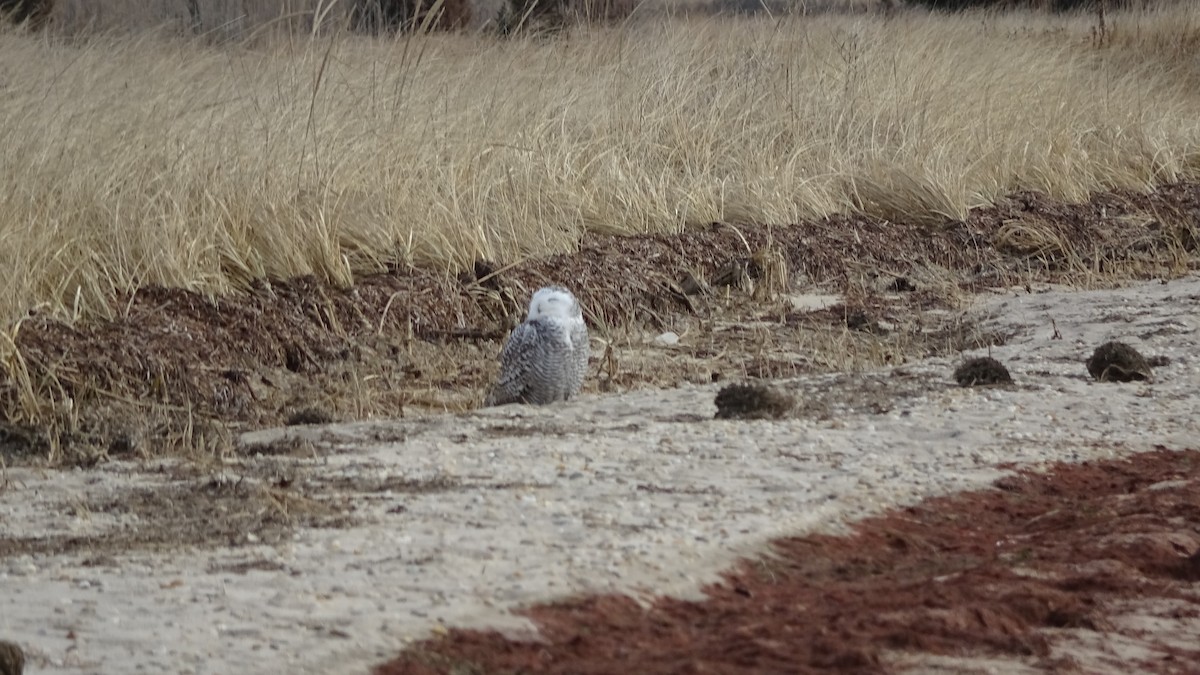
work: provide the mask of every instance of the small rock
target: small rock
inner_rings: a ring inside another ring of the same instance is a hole
[[[810,312],[817,311],[832,307],[844,302],[843,296],[837,295],[819,294],[801,293],[788,296],[787,300],[791,308],[798,312]]]
[[[334,418],[329,412],[319,408],[313,407],[308,407],[293,412],[286,418],[285,423],[287,426],[328,424],[333,422]]]
[[[659,345],[668,346],[672,346],[678,344],[681,338],[674,332],[669,331],[661,334],[654,338],[654,342]]]
[[[114,433],[111,438],[108,450],[109,455],[115,457],[134,454],[143,444],[141,435],[137,429],[124,429]]]
[[[1095,380],[1102,382],[1126,382],[1151,380],[1152,370],[1146,359],[1135,349],[1126,343],[1111,340],[1097,348],[1086,363],[1087,370]]]
[[[693,274],[688,271],[680,284],[681,290],[687,295],[695,295],[709,292],[706,285]]]
[[[869,315],[864,311],[860,309],[849,312],[846,316],[846,324],[849,329],[854,330],[858,330],[869,331],[873,327],[873,323]]]
[[[982,386],[1013,383],[1010,373],[1004,365],[994,358],[990,357],[978,357],[967,360],[955,370],[954,377],[960,386],[966,387],[971,386]]]
[[[794,407],[795,399],[791,395],[762,384],[731,384],[722,388],[718,393],[715,400],[717,408],[716,419],[776,419],[781,417]]]

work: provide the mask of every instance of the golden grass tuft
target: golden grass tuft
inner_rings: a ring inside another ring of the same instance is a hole
[[[504,262],[576,249],[585,233],[669,233],[716,221],[782,224],[848,210],[926,223],[955,217],[1013,190],[1039,190],[1071,200],[1103,188],[1143,188],[1200,174],[1200,92],[1177,56],[1200,34],[1200,8],[1182,4],[1169,10],[1107,16],[1113,38],[1097,48],[1090,16],[901,14],[723,19],[655,19],[606,28],[581,26],[557,40],[504,40],[461,34],[375,39],[339,32],[213,45],[157,32],[81,36],[69,41],[15,30],[0,33],[0,58],[23,66],[6,70],[1,101],[0,258],[0,322],[9,327],[32,308],[66,319],[119,314],[111,300],[119,290],[155,284],[223,295],[255,280],[311,274],[340,285],[393,264],[468,270],[478,258]]]

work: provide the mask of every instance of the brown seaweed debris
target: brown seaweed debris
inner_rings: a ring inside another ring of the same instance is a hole
[[[321,425],[333,423],[335,420],[332,414],[328,410],[313,406],[309,406],[292,412],[285,420],[286,426],[311,425]]]
[[[1152,379],[1152,370],[1147,360],[1135,349],[1126,343],[1115,341],[1110,341],[1098,347],[1086,363],[1087,370],[1095,380],[1102,382],[1120,382],[1143,381]]]
[[[1200,672],[1200,652],[1193,647],[1200,599],[1194,591],[1200,543],[1192,523],[1200,493],[1200,451],[1162,448],[1124,458],[1023,468],[988,487],[930,499],[856,522],[848,535],[812,534],[772,541],[769,554],[742,560],[692,600],[668,596],[630,598],[628,594],[584,595],[519,610],[537,628],[536,638],[489,630],[449,629],[445,634],[411,645],[392,661],[374,668],[374,675],[449,675],[453,673],[637,673],[647,675],[690,673],[782,673],[812,675],[908,672],[982,672],[969,666],[986,659],[993,672]],[[1094,635],[1131,648],[1096,652]],[[1146,617],[1155,617],[1153,630],[1146,630]]]
[[[766,385],[755,383],[745,384],[731,384],[724,387],[716,394],[715,403],[717,408],[716,419],[779,419],[795,406],[795,400],[791,395]]]
[[[0,675],[22,675],[25,661],[24,654],[21,648],[16,644],[11,642],[0,640]]]
[[[989,357],[978,357],[967,360],[954,371],[954,377],[958,384],[963,387],[976,386],[985,386],[1003,384],[1012,384],[1013,380],[1007,368],[995,358]]]

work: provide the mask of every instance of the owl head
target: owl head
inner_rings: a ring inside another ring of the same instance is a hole
[[[529,320],[544,318],[569,320],[582,318],[581,306],[573,294],[564,287],[553,285],[543,287],[536,291],[531,298],[528,316]]]

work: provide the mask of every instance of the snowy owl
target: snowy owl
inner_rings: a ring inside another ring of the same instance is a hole
[[[500,354],[501,369],[497,382],[486,398],[484,406],[492,406],[513,403],[545,404],[567,400],[579,392],[587,369],[589,354],[589,337],[580,304],[570,291],[560,286],[546,286],[536,291],[531,298],[527,318],[510,335]]]

